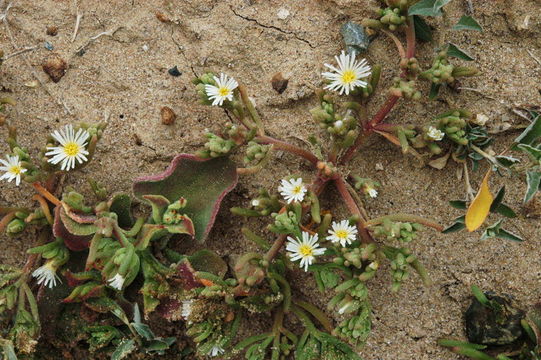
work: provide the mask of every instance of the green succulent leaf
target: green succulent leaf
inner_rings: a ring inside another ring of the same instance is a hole
[[[213,225],[222,200],[237,184],[237,174],[235,164],[226,157],[222,157],[205,160],[186,154],[180,154],[175,157],[166,171],[156,175],[137,179],[134,184],[134,193],[139,198],[143,198],[147,195],[161,195],[172,203],[183,197],[187,200],[187,204],[183,211],[193,222],[195,230],[195,238],[202,243],[208,235]]]
[[[441,8],[452,0],[422,0],[410,7],[408,11],[408,15],[430,16],[434,17],[437,16],[441,16],[442,14]]]
[[[526,203],[530,201],[533,197],[539,190],[541,182],[541,172],[538,170],[534,170],[532,171],[528,171],[526,175],[527,175],[527,189],[523,202]]]
[[[446,234],[459,231],[465,228],[465,216],[461,216],[457,218],[456,218],[454,223],[448,227],[443,230],[442,233]]]
[[[455,45],[451,43],[449,43],[447,54],[450,57],[454,57],[463,60],[467,61],[471,61],[475,60],[473,57],[466,53],[466,52]]]
[[[516,147],[528,155],[532,160],[537,161],[541,159],[541,149],[538,145],[538,147],[534,147],[530,145],[526,144],[520,144]]]
[[[135,341],[132,339],[128,340],[125,340],[119,343],[119,344],[111,356],[111,360],[119,360],[123,359],[135,350],[136,346]]]
[[[462,16],[458,23],[452,27],[452,30],[465,30],[482,31],[482,28],[474,18],[470,16]]]
[[[439,92],[440,89],[442,85],[441,84],[437,84],[433,83],[432,82],[429,94],[429,99],[432,100],[436,98],[438,96]]]

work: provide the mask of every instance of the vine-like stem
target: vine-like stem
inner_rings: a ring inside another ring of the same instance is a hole
[[[257,132],[259,136],[264,134],[264,127],[260,117],[251,100],[249,99],[246,88],[244,85],[239,85],[238,88],[241,98],[241,99],[243,103],[247,109],[250,115],[250,116],[255,123],[258,130]]]
[[[15,218],[15,211],[14,211],[5,215],[0,221],[0,231],[1,233],[4,229],[9,223],[9,222]]]
[[[374,242],[366,227],[366,223],[364,219],[363,215],[347,188],[345,181],[340,177],[339,177],[334,180],[334,182],[338,190],[350,212],[354,215],[358,216],[359,220],[357,224],[357,227],[361,236],[361,241],[366,244]]]
[[[281,140],[276,139],[265,135],[255,137],[255,139],[260,143],[267,144],[273,144],[275,149],[278,149],[286,151],[299,156],[311,162],[314,166],[317,165],[318,159],[314,154],[309,151],[296,146]]]
[[[38,182],[34,182],[33,185],[34,189],[45,198],[56,206],[60,205],[61,201],[52,194]]]
[[[415,55],[416,42],[415,39],[415,29],[414,25],[413,18],[414,17],[410,16],[408,18],[408,25],[406,28],[406,34],[407,48],[406,55],[408,59],[414,57]]]
[[[424,218],[420,216],[409,214],[400,213],[398,214],[393,214],[373,219],[366,222],[366,226],[373,226],[378,225],[382,223],[387,219],[391,221],[413,222],[427,226],[433,228],[438,231],[443,231],[444,227],[434,221]]]
[[[382,29],[381,31],[392,39],[396,46],[398,51],[401,58],[406,58],[406,52],[402,44],[398,38],[392,33],[386,30],[384,30]]]

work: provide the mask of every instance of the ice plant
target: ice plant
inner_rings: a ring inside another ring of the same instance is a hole
[[[238,86],[238,82],[233,78],[221,72],[219,79],[217,76],[214,76],[214,80],[217,85],[205,84],[205,91],[209,99],[213,101],[212,104],[214,106],[221,106],[225,100],[231,101],[233,98],[233,92]]]
[[[367,185],[365,190],[368,195],[372,198],[376,198],[378,196],[378,192],[374,187]]]
[[[121,290],[124,284],[125,280],[125,278],[121,275],[117,273],[114,277],[108,280],[108,284],[113,288],[119,290]]]
[[[349,220],[343,220],[339,222],[332,222],[331,229],[327,232],[331,235],[327,235],[326,239],[334,243],[340,243],[341,246],[344,247],[350,244],[356,240],[357,230],[355,226],[350,225]]]
[[[347,54],[343,50],[340,55],[335,57],[338,64],[338,68],[329,64],[323,64],[333,72],[323,72],[322,77],[331,82],[324,88],[334,91],[338,91],[340,95],[345,94],[347,95],[357,87],[363,88],[367,86],[367,82],[361,79],[369,77],[371,73],[371,69],[366,60],[364,59],[357,61],[355,53]]]
[[[304,186],[302,178],[298,178],[296,179],[285,180],[285,179],[281,180],[281,184],[278,189],[280,193],[284,198],[288,204],[295,201],[299,202],[303,201],[304,198],[307,191],[306,187]]]
[[[76,161],[80,164],[88,160],[87,156],[89,153],[85,148],[90,135],[87,131],[81,128],[76,133],[71,123],[59,131],[54,131],[51,135],[61,146],[47,147],[48,152],[44,155],[52,157],[47,161],[55,165],[61,162],[61,171],[67,170],[68,171],[76,167]]]
[[[291,260],[295,261],[300,260],[300,267],[307,271],[308,271],[308,267],[312,264],[315,259],[315,257],[324,254],[326,248],[320,248],[318,242],[318,234],[311,235],[310,233],[302,231],[302,240],[298,239],[288,236],[287,238],[288,242],[286,248],[289,253]]]
[[[12,156],[6,154],[6,160],[0,158],[0,163],[4,166],[0,166],[0,170],[5,172],[0,178],[1,179],[5,179],[10,183],[14,178],[16,186],[19,186],[21,179],[21,175],[27,171],[22,165],[18,155]]]
[[[428,128],[427,135],[431,140],[436,141],[440,141],[444,138],[445,134],[445,133],[438,129],[432,126],[431,126]]]
[[[32,274],[33,277],[37,278],[37,282],[39,285],[43,285],[47,287],[52,288],[56,286],[57,281],[61,282],[56,272],[56,268],[53,261],[47,261],[45,264],[35,270]]]
[[[215,345],[209,350],[208,355],[208,356],[213,357],[215,357],[223,354],[225,351],[222,347],[218,345]]]

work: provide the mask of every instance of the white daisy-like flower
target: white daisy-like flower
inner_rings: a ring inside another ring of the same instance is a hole
[[[212,104],[213,106],[217,105],[221,107],[225,99],[231,101],[233,98],[233,90],[238,87],[238,82],[234,78],[230,77],[223,73],[221,73],[219,79],[216,75],[214,78],[216,85],[206,84],[205,87],[205,91],[209,99],[213,101]]]
[[[438,129],[432,126],[430,126],[427,132],[427,136],[431,139],[435,141],[440,141],[444,138],[445,134],[445,133]]]
[[[356,62],[356,53],[346,54],[343,50],[340,56],[334,56],[338,64],[338,68],[329,64],[323,64],[334,72],[323,72],[322,76],[331,82],[324,88],[334,91],[338,91],[341,96],[344,92],[347,96],[356,87],[367,87],[367,82],[360,79],[368,77],[371,73],[371,68],[367,63],[366,58]]]
[[[358,231],[356,227],[349,224],[349,220],[343,220],[340,222],[333,222],[330,230],[328,231],[330,235],[325,238],[334,243],[340,243],[344,247],[350,244],[356,240],[356,236]]]
[[[37,282],[39,285],[43,285],[52,289],[52,288],[56,286],[57,282],[62,282],[56,273],[56,268],[50,260],[43,265],[35,270],[32,274],[33,277],[37,278]]]
[[[277,189],[287,202],[287,203],[291,203],[295,201],[302,202],[307,191],[307,189],[303,183],[302,178],[296,178],[298,179],[281,180],[281,186]]]
[[[286,248],[292,261],[300,260],[300,267],[307,271],[308,271],[308,267],[312,264],[316,256],[324,254],[326,248],[320,248],[318,242],[318,234],[311,235],[307,232],[302,232],[302,240],[296,239],[288,236],[287,240],[288,240]]]
[[[87,141],[90,135],[87,131],[81,128],[75,133],[72,125],[70,124],[59,131],[55,131],[50,135],[61,145],[54,147],[47,147],[48,152],[44,155],[49,156],[53,156],[47,161],[55,165],[61,162],[61,171],[68,170],[75,168],[76,160],[80,164],[88,160],[86,156],[90,154],[86,149]]]
[[[123,284],[124,286],[125,279],[123,276],[117,273],[114,277],[108,280],[108,284],[113,288],[118,290],[122,290]]]
[[[21,175],[27,171],[21,164],[18,155],[12,156],[6,154],[6,160],[0,158],[0,163],[4,166],[0,166],[0,170],[5,172],[0,178],[1,179],[7,179],[8,182],[11,182],[14,178],[16,186],[19,186],[21,179]]]
[[[254,199],[251,201],[251,205],[254,207],[256,207],[260,205],[260,201],[256,199]]]
[[[374,188],[370,186],[367,186],[366,191],[367,194],[372,198],[376,198],[378,195],[378,191]]]
[[[225,351],[222,347],[218,345],[214,345],[211,349],[207,354],[208,356],[215,357],[224,353]]]
[[[192,309],[193,300],[191,299],[187,300],[183,300],[182,302],[181,315],[183,319],[187,321],[190,315],[191,315]]]

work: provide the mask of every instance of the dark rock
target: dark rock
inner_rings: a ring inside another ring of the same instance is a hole
[[[52,54],[43,63],[42,67],[45,73],[50,77],[52,81],[56,83],[60,81],[60,80],[65,74],[67,67],[67,63],[57,54]]]
[[[182,72],[179,71],[177,67],[178,66],[175,66],[171,68],[168,71],[168,73],[172,76],[177,77],[182,75]]]
[[[343,38],[347,53],[351,53],[354,52],[358,54],[366,52],[370,43],[370,39],[362,26],[356,23],[352,22],[346,22],[341,28],[340,32]]]
[[[46,34],[50,36],[56,36],[58,33],[58,27],[56,26],[48,26],[46,30]]]
[[[281,94],[285,91],[288,85],[289,80],[284,78],[281,72],[277,72],[279,73],[274,74],[271,80],[272,86],[274,90]]]
[[[491,292],[484,293],[488,299],[497,305],[491,307],[482,305],[475,297],[465,314],[466,330],[468,341],[473,343],[491,346],[507,345],[511,344],[523,336],[523,329],[521,325],[521,321],[525,316],[525,311],[516,308],[512,297],[505,294],[499,296]]]

